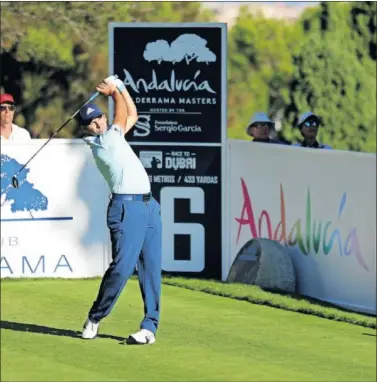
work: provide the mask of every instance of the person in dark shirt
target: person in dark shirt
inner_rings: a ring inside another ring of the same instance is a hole
[[[303,141],[292,145],[294,146],[305,147],[309,148],[328,149],[332,149],[332,147],[328,145],[321,143],[317,141],[318,130],[321,124],[320,119],[318,116],[311,112],[306,112],[300,116],[297,127],[298,127],[304,140]]]
[[[275,130],[275,123],[271,120],[269,118],[265,113],[261,112],[257,112],[252,115],[250,120],[246,129],[246,133],[253,138],[252,142],[266,143],[281,144],[286,144],[288,143],[273,139],[270,137],[271,131]]]

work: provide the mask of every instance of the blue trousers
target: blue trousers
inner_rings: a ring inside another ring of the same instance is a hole
[[[89,313],[89,319],[98,323],[110,313],[123,289],[137,266],[140,289],[144,304],[144,317],[139,328],[149,330],[156,334],[158,326],[160,314],[162,251],[162,226],[160,212],[160,204],[152,197],[148,202],[111,199],[107,213],[107,224],[110,232],[112,247],[112,261],[102,280],[97,297]]]

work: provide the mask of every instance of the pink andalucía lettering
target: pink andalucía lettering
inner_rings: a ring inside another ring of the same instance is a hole
[[[318,221],[312,219],[312,209],[310,189],[308,189],[307,196],[305,218],[305,225],[302,224],[301,217],[294,222],[290,230],[287,230],[286,216],[285,197],[282,184],[280,184],[280,221],[274,230],[271,217],[267,210],[263,209],[257,220],[251,197],[246,184],[243,178],[241,178],[241,187],[243,202],[240,218],[235,217],[238,227],[236,242],[238,245],[242,230],[244,226],[249,227],[251,238],[256,238],[265,237],[291,247],[297,246],[300,251],[303,255],[318,254],[321,249],[324,256],[334,252],[333,248],[337,248],[339,255],[344,256],[354,255],[358,263],[368,272],[369,268],[362,255],[356,228],[352,228],[344,242],[342,239],[342,235],[339,228],[333,228],[330,232],[331,221],[325,223]],[[344,193],[340,202],[339,219],[346,205],[346,193]],[[265,225],[266,231],[262,230]]]

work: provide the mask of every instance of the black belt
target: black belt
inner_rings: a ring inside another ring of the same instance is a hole
[[[151,193],[143,194],[120,194],[112,193],[112,199],[126,201],[140,201],[147,202],[151,199],[152,195]]]

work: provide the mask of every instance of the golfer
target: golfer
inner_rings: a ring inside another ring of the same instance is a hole
[[[84,139],[90,147],[96,164],[109,186],[112,194],[107,213],[107,224],[110,231],[112,250],[112,262],[103,277],[96,300],[90,310],[82,334],[83,339],[92,339],[97,336],[100,321],[110,313],[137,264],[139,282],[144,305],[144,318],[141,323],[139,331],[129,336],[127,343],[150,344],[154,343],[159,321],[160,311],[162,226],[160,212],[160,206],[152,196],[149,178],[141,162],[123,136],[133,127],[137,120],[137,111],[134,103],[123,83],[119,80],[109,77],[97,86],[97,91],[114,99],[115,113],[113,124],[108,126],[106,117],[96,104],[91,103],[82,108],[79,114],[82,125],[88,135]]]

